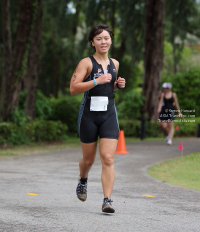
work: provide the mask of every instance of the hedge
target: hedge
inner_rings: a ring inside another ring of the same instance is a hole
[[[175,137],[186,136],[197,136],[198,124],[200,124],[200,118],[192,118],[194,119],[188,118],[182,118],[177,120],[181,120],[181,122],[174,122],[175,130]],[[125,135],[131,137],[141,137],[141,121],[137,120],[119,120],[120,128],[120,130],[124,130]],[[163,133],[159,124],[159,122],[151,122],[147,121],[146,124],[146,137],[163,137],[164,134]],[[188,120],[195,120],[195,122],[192,122]]]
[[[21,126],[17,126],[16,124],[9,122],[4,122],[0,123],[0,145],[6,144],[15,145],[27,144],[32,142],[45,141],[55,141],[60,140],[66,135],[67,131],[67,126],[61,122],[59,121],[54,121],[37,120],[30,122],[26,123]]]

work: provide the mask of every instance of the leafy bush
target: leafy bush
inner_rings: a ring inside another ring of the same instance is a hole
[[[61,96],[57,99],[53,97],[52,98],[48,98],[45,96],[38,90],[37,92],[36,101],[36,119],[43,120],[47,120],[60,121],[67,125],[69,129],[69,133],[76,134],[77,136],[77,131],[78,131],[77,127],[78,115],[79,110],[82,96],[81,95],[77,96]],[[28,122],[30,122],[31,118],[25,116],[25,107],[26,91],[22,91],[20,94],[20,101],[19,108],[16,110],[12,112],[12,114],[11,121],[15,123],[17,126],[21,126],[27,123]]]
[[[3,122],[1,123],[0,124],[0,145],[8,143],[9,144],[14,145],[18,145],[22,144],[27,143],[29,142],[29,138],[27,138],[27,137],[23,131],[22,128],[13,123]]]
[[[119,121],[120,129],[120,130],[124,130],[125,135],[127,136],[140,137],[141,133],[141,122],[138,120],[121,120]]]
[[[200,124],[200,117],[198,118],[189,118],[179,119],[182,120],[184,121],[180,122],[176,122],[174,123],[175,127],[175,136],[197,136],[198,124]],[[194,122],[191,122],[191,120],[194,120]],[[176,130],[176,127],[178,127],[178,130]],[[178,121],[180,120],[178,119],[177,121]]]
[[[41,120],[45,119],[47,120],[51,118],[52,112],[52,106],[49,98],[48,98],[44,95],[38,90],[37,92],[36,101],[36,117],[37,119],[41,119]]]
[[[31,119],[30,117],[26,116],[25,117],[25,113],[23,109],[16,109],[18,110],[13,110],[11,113],[11,122],[15,123],[17,126],[21,126],[25,124],[25,123],[30,121]]]
[[[140,119],[141,117],[141,107],[143,106],[144,102],[144,98],[142,95],[141,91],[137,91],[133,90],[128,92],[124,95],[123,100],[118,106],[118,109],[119,119]]]
[[[24,124],[21,126],[17,126],[16,124],[12,123],[4,122],[0,123],[0,145],[6,144],[15,145],[28,144],[32,142],[43,141],[51,141],[62,140],[62,139],[66,134],[67,130],[67,126],[66,125],[59,121],[55,121],[35,120],[37,121],[32,121]]]
[[[192,118],[186,118],[186,119],[182,119],[180,120],[185,120],[185,122],[176,122],[174,123],[175,129],[175,137],[186,136],[197,136],[198,124],[200,124],[200,118],[190,119]],[[141,121],[137,120],[120,120],[119,122],[121,131],[122,130],[124,130],[125,135],[128,136],[137,137],[141,137]],[[163,135],[164,135],[158,122],[151,122],[147,121],[146,124],[146,137],[163,137]],[[195,120],[195,122],[188,122],[188,120]],[[179,126],[179,130],[176,130],[176,126]]]
[[[48,141],[59,140],[63,137],[62,136],[66,134],[67,130],[67,126],[62,123],[59,121],[49,121],[41,120],[37,120],[26,124],[25,125],[23,128],[24,131],[27,136],[30,140],[34,142],[39,141]]]
[[[52,113],[51,120],[59,120],[61,121],[68,126],[69,132],[77,135],[78,127],[77,125],[79,108],[80,108],[80,102],[76,99],[71,96],[69,97],[64,97],[57,99],[52,98],[51,100],[52,108]]]

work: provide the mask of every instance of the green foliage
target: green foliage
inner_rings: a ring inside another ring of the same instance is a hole
[[[135,137],[141,137],[141,121],[137,120],[121,120],[119,121],[120,125],[120,130],[124,130],[126,136]],[[162,137],[163,135],[162,131],[161,131],[159,123],[155,122],[151,122],[147,121],[146,124],[146,137]]]
[[[26,124],[25,125],[23,129],[28,138],[33,142],[42,141],[54,141],[59,140],[63,137],[62,136],[66,134],[67,130],[67,126],[59,121],[49,121],[41,120],[37,120]]]
[[[30,117],[26,116],[25,115],[24,111],[23,109],[19,109],[17,110],[13,110],[11,113],[11,121],[17,125],[17,126],[21,126],[25,124],[25,123],[30,121]]]
[[[174,123],[175,131],[175,137],[186,136],[197,136],[198,123],[199,125],[200,123],[200,118],[195,118],[195,122],[191,122],[187,121],[192,119],[191,118],[188,118],[184,120],[188,122],[176,122]],[[125,135],[131,137],[141,137],[141,121],[137,120],[120,120],[119,122],[120,126],[120,130],[124,130]],[[158,122],[152,122],[146,121],[146,137],[163,137],[164,135]],[[180,130],[176,130],[176,126],[179,126]]]
[[[17,124],[4,122],[2,123],[0,123],[0,145],[6,144],[17,145],[23,144],[25,143],[29,143],[30,141],[25,134],[22,129],[23,128],[16,125]]]
[[[184,47],[180,55],[180,59],[178,64],[177,65],[177,71],[180,72],[185,72],[198,66],[198,55],[195,55],[195,53],[192,48],[185,46]],[[174,74],[174,64],[173,49],[172,44],[166,41],[164,41],[164,55],[163,66],[163,70],[162,72],[164,76]]]
[[[200,82],[200,69],[193,69],[186,72],[177,74],[176,75],[166,76],[163,77],[163,82],[168,81],[172,83],[173,87],[172,91],[177,93],[177,95],[179,103],[181,109],[188,110],[194,110],[195,108],[195,116],[198,117],[200,116],[200,100],[199,96]],[[184,112],[181,113],[185,114]]]
[[[77,128],[78,114],[80,106],[80,101],[79,101],[75,98],[72,96],[68,97],[64,97],[57,99],[53,98],[51,99],[52,109],[52,115],[51,119],[54,120],[59,120],[63,122],[64,124],[68,125],[69,131],[70,133],[77,134],[78,129]]]
[[[47,119],[51,118],[52,112],[52,108],[51,104],[50,99],[45,96],[40,92],[42,91],[37,90],[36,97],[36,118],[39,119],[44,119],[49,120]],[[26,116],[25,115],[25,109],[26,95],[27,95],[26,91],[21,91],[20,94],[19,106],[18,109],[13,110],[11,114],[11,121],[15,123],[16,125],[21,126],[27,122],[28,122],[32,119],[30,117]]]
[[[52,107],[50,101],[50,99],[45,96],[41,93],[42,92],[38,90],[37,92],[36,101],[36,118],[39,119],[49,119],[51,117],[52,113]]]
[[[144,101],[144,97],[142,96],[141,89],[138,89],[137,92],[134,88],[134,90],[128,92],[124,94],[123,99],[123,101],[119,104],[118,108],[119,112],[119,118],[122,119],[140,119],[141,117],[141,108],[143,105]]]
[[[174,123],[175,129],[178,125],[179,129],[180,130],[175,130],[175,135],[178,136],[197,136],[198,124],[200,124],[200,118],[181,118],[183,119],[178,119],[177,122]]]
[[[126,136],[133,137],[140,137],[141,133],[141,122],[138,120],[119,120],[120,130],[123,130]]]
[[[75,96],[66,96],[60,95],[58,99],[54,98],[55,97],[49,98],[48,98],[44,95],[38,90],[37,92],[36,99],[36,119],[39,120],[51,120],[60,121],[67,125],[69,129],[69,133],[72,133],[77,135],[77,126],[78,114],[80,106],[81,101],[83,96],[82,94]],[[25,107],[26,92],[22,90],[20,97],[20,105],[19,109],[12,112],[12,114],[11,121],[17,125],[18,126],[22,126],[27,123],[31,121],[30,117],[25,116],[25,111],[24,107]]]
[[[4,122],[0,123],[0,145],[7,144],[13,145],[30,144],[31,142],[44,141],[51,141],[62,140],[63,137],[66,136],[67,128],[67,126],[59,121],[51,121],[38,120],[26,123],[21,126],[17,126],[16,124],[12,123]]]

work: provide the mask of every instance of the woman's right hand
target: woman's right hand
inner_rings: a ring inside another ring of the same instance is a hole
[[[160,114],[161,110],[162,109],[158,109],[157,113],[158,111],[158,114]]]
[[[110,73],[105,73],[107,74],[104,74],[97,78],[96,80],[98,84],[99,85],[111,82],[112,76]]]

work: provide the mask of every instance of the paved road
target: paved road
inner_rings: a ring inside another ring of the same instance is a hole
[[[73,148],[57,151],[45,153],[3,158],[0,159],[0,231],[3,232],[58,232],[62,231],[85,232],[129,231],[150,232],[175,232],[179,231],[183,232],[200,231],[200,192],[179,187],[174,186],[154,179],[147,175],[147,171],[148,167],[154,164],[180,155],[178,148],[181,140],[174,140],[173,146],[167,146],[164,141],[147,141],[128,143],[127,148],[131,154],[127,155],[116,155],[116,180],[113,195],[114,205],[116,209],[116,213],[111,215],[101,213],[101,207],[103,198],[100,179],[101,171],[101,164],[98,156],[92,169],[89,176],[88,197],[86,202],[80,202],[76,197],[75,190],[79,173],[78,166],[78,162],[81,156],[81,148]],[[200,140],[196,138],[183,140],[186,154],[193,152],[200,151]],[[153,198],[142,196],[144,194],[156,196]],[[40,195],[29,195],[26,193],[34,193]]]

